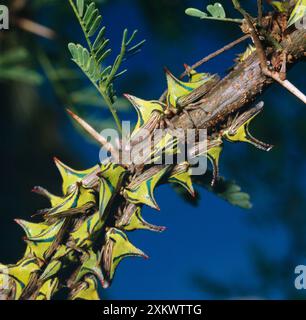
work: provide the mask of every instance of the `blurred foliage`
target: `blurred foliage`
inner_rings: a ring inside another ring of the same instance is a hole
[[[213,176],[212,171],[208,170],[205,175],[196,175],[192,177],[193,183],[200,186],[213,193],[221,199],[226,201],[235,206],[237,206],[243,209],[251,209],[252,207],[249,194],[241,191],[241,187],[237,185],[234,181],[230,181],[220,176],[216,183],[212,188],[211,183]],[[183,189],[173,186],[174,190],[185,200],[194,206],[198,206],[200,204],[199,193],[196,193],[195,197],[193,197]]]
[[[57,98],[63,106],[73,106],[78,111],[80,115],[86,117],[88,113],[84,107],[106,107],[105,101],[88,85],[83,80],[81,74],[76,71],[72,64],[67,64],[68,58],[68,52],[66,45],[69,36],[65,31],[69,25],[73,24],[74,17],[72,16],[68,1],[66,2],[55,0],[37,1],[16,0],[3,3],[8,5],[11,15],[10,22],[11,26],[9,31],[0,34],[0,47],[3,52],[1,53],[0,66],[0,81],[11,81],[24,83],[38,86],[44,83],[50,83]],[[116,103],[116,108],[121,111],[128,112],[128,105],[124,99],[120,98]],[[95,115],[96,119],[99,115],[101,129],[109,125],[109,120],[104,123],[100,113]],[[46,9],[48,9],[47,19],[43,19],[46,15]],[[101,4],[108,1],[96,1]],[[33,24],[28,30],[29,22]],[[46,28],[46,30],[41,31],[41,28]]]
[[[12,49],[2,53],[0,59],[0,81],[14,81],[23,82],[35,85],[41,84],[43,80],[40,74],[35,70],[27,66],[27,63],[30,59],[30,55],[28,51],[24,48],[17,48]]]

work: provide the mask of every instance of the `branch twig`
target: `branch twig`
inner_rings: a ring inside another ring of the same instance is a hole
[[[228,44],[216,51],[203,58],[189,67],[189,71],[197,68],[205,63],[221,54],[239,44],[244,41],[250,37],[251,36],[247,34]],[[179,78],[182,79],[188,74],[188,71],[186,69],[180,76]],[[167,90],[165,90],[161,96],[159,100],[162,101],[164,100],[167,92]]]
[[[218,50],[210,54],[204,58],[197,62],[191,66],[190,66],[189,70],[192,70],[199,67],[200,66],[205,63],[221,54],[237,45],[242,42],[246,40],[251,36],[249,35],[245,35],[230,43]],[[180,79],[181,79],[188,74],[188,71],[186,70],[180,75]]]
[[[277,72],[272,72],[268,70],[267,70],[263,73],[273,79],[281,85],[291,93],[299,99],[305,104],[306,104],[306,97],[304,93],[302,92],[288,80],[282,80]]]
[[[252,39],[256,48],[256,51],[259,58],[261,67],[263,74],[275,80],[291,93],[301,100],[306,105],[306,96],[297,88],[291,83],[287,80],[282,80],[277,72],[272,71],[268,69],[268,65],[266,56],[265,51],[261,42],[259,38],[256,30],[247,12],[240,6],[240,2],[237,0],[232,0],[234,5],[235,9],[241,13],[247,22]]]
[[[258,56],[255,52],[246,61],[237,64],[226,77],[225,77],[207,93],[207,92],[195,102],[191,104],[193,110],[189,112],[198,128],[207,128],[210,130],[216,127],[221,121],[225,121],[229,114],[232,114],[244,106],[248,105],[268,87],[273,83],[270,78],[263,74]],[[292,58],[290,64],[299,60],[303,57],[306,49],[306,34],[305,30],[295,30],[281,42],[282,46]],[[192,128],[191,123],[186,115],[183,113],[178,115],[172,120],[174,127],[179,128]]]
[[[263,5],[262,0],[257,0],[258,14],[258,18],[259,24],[260,26],[262,21],[263,15]]]

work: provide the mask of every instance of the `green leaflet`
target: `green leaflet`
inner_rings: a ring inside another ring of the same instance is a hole
[[[292,12],[288,21],[288,27],[292,26],[294,24],[304,17],[306,13],[306,0],[298,0]]]
[[[84,1],[76,1],[77,9],[74,4],[71,0],[70,3],[73,8],[78,19],[80,23],[90,48],[91,52],[84,48],[79,45],[75,45],[70,43],[68,46],[71,53],[74,61],[78,64],[89,78],[94,82],[95,82],[101,79],[101,74],[99,64],[101,62],[108,56],[111,50],[107,48],[109,41],[105,36],[106,27],[101,27],[102,17],[94,2],[92,2],[87,5],[84,4]],[[96,37],[93,44],[91,43],[90,38],[94,36],[98,32]]]
[[[94,58],[90,54],[88,50],[79,44],[69,43],[68,47],[72,56],[73,60],[80,68],[93,83],[97,83],[100,79],[101,75],[101,68]],[[106,51],[105,56],[105,58],[109,55],[110,51]]]
[[[85,4],[85,2],[84,4],[85,0],[78,0],[76,1],[78,12],[78,14],[81,16],[83,16]]]
[[[99,210],[101,218],[105,219],[104,215],[105,215],[106,210],[111,203],[111,201],[117,193],[120,186],[123,178],[127,171],[122,166],[115,164],[110,163],[101,165],[101,170],[98,175],[100,179],[99,205]]]
[[[167,82],[168,86],[167,101],[168,108],[170,106],[177,108],[177,103],[180,98],[189,94],[194,90],[198,88],[210,80],[211,80],[212,77],[204,78],[198,81],[194,82],[184,82],[178,79],[167,69],[165,69]]]
[[[212,17],[219,18],[225,18],[226,16],[225,11],[223,7],[220,3],[214,3],[213,5],[211,4],[207,6],[207,10],[211,15]]]
[[[188,162],[184,162],[184,163],[177,165],[173,170],[170,175],[168,179],[169,182],[176,184],[178,184],[184,188],[193,196],[195,196],[194,188],[193,187],[191,177],[191,173]]]
[[[86,276],[84,280],[75,288],[73,290],[70,297],[70,300],[79,300],[77,299],[84,300],[100,300],[100,298],[98,292],[98,285],[97,281],[94,276]]]
[[[121,217],[116,223],[116,228],[122,229],[127,231],[142,230],[140,229],[152,231],[161,232],[165,230],[165,227],[152,225],[144,220],[141,214],[141,207],[131,204],[129,204],[125,209]]]
[[[259,102],[256,106],[241,114],[241,115],[234,119],[230,127],[223,131],[223,135],[228,141],[233,142],[245,142],[249,143],[253,145],[259,149],[266,151],[270,151],[273,146],[260,141],[252,136],[249,131],[249,125],[252,120],[262,111],[263,107],[263,102]]]
[[[222,177],[219,178],[216,184],[212,188],[211,184],[212,174],[209,170],[204,176],[194,176],[193,179],[195,183],[202,186],[219,197],[233,205],[237,206],[244,209],[249,209],[253,206],[250,201],[250,197],[246,192],[241,191],[241,187],[237,185],[234,181],[230,181],[226,180]]]
[[[206,18],[208,16],[207,13],[204,12],[198,9],[194,8],[189,8],[187,9],[186,9],[185,13],[190,16],[202,19]]]
[[[70,187],[74,185],[78,182],[81,182],[86,176],[95,172],[99,167],[98,165],[95,166],[89,169],[83,171],[75,170],[69,167],[56,158],[54,158],[55,163],[57,167],[60,172],[63,182],[62,183],[62,187],[63,195],[66,195],[68,192]]]
[[[58,278],[52,278],[54,279],[49,279],[46,281],[44,283],[39,290],[38,294],[35,300],[51,300],[51,299],[53,295],[57,290],[58,288],[59,282]]]
[[[242,19],[237,19],[227,18],[226,15],[225,11],[223,7],[219,2],[213,4],[209,4],[206,8],[208,12],[208,13],[195,8],[189,8],[185,10],[185,13],[190,16],[202,19],[215,20],[224,21],[229,22],[242,23]]]
[[[236,184],[236,183],[231,181],[227,182],[226,183],[225,181],[221,183],[221,187],[218,189],[221,191],[216,190],[216,192],[219,196],[233,205],[238,206],[244,209],[248,209],[252,208],[252,205],[250,201],[250,196],[246,193],[241,191],[241,187]]]
[[[87,42],[88,48],[83,47],[79,44],[69,43],[68,47],[72,56],[73,60],[81,69],[102,95],[108,106],[113,103],[116,97],[113,85],[114,80],[124,74],[126,70],[121,71],[119,70],[123,61],[135,54],[139,52],[145,40],[133,45],[132,43],[136,36],[138,30],[136,30],[128,37],[128,31],[126,28],[123,33],[120,52],[116,57],[112,65],[108,66],[105,62],[105,60],[110,54],[112,50],[108,48],[109,40],[105,37],[106,27],[101,25],[102,17],[94,2],[90,2],[86,6],[84,1],[77,1],[69,0],[69,1],[80,24],[84,33]]]
[[[159,208],[154,197],[154,192],[155,188],[168,169],[167,167],[163,167],[157,172],[153,174],[143,181],[138,181],[136,179],[129,185],[124,190],[123,194],[128,201],[135,204],[145,204],[155,209],[159,210]]]
[[[219,3],[215,3],[213,4],[209,4],[206,8],[208,12],[208,13],[202,11],[198,9],[193,8],[189,8],[186,10],[186,14],[188,15],[202,19],[206,19],[211,17],[217,19],[224,19],[226,18],[226,14],[224,9],[223,6]],[[208,14],[209,12],[210,16]]]
[[[106,233],[105,244],[103,247],[102,254],[102,259],[103,267],[105,271],[106,281],[104,284],[104,288],[108,287],[113,278],[114,274],[119,263],[126,257],[133,256],[137,256],[142,257],[147,259],[148,258],[142,251],[138,249],[130,243],[125,233],[120,230],[115,228],[112,228]]]

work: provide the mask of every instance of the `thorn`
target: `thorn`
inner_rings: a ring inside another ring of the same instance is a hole
[[[306,104],[306,97],[304,93],[302,92],[296,87],[288,80],[282,80],[279,75],[279,74],[269,71],[266,70],[264,73],[276,81],[286,89],[300,100],[305,104]]]
[[[165,73],[171,76],[172,76],[171,72],[169,70],[165,65],[163,69]]]
[[[36,193],[38,193],[38,186],[37,188],[36,186],[32,188],[31,191],[31,192]]]
[[[66,108],[66,110],[70,116],[71,115],[74,119],[76,115],[68,108]]]
[[[110,285],[111,284],[107,281],[104,281],[102,285],[102,282],[101,284],[104,289],[107,289]]]
[[[39,216],[46,215],[44,214],[48,211],[44,212],[46,211],[43,209],[41,210],[37,210],[37,212],[31,215],[31,219],[32,218]]]
[[[22,220],[20,219],[14,219],[14,223],[15,222],[20,226],[22,226]]]
[[[31,191],[32,192],[38,194],[42,195],[41,194],[43,193],[42,188],[43,187],[38,186],[34,186]]]
[[[54,162],[56,163],[60,162],[59,158],[58,158],[54,156],[53,159]]]
[[[105,281],[105,279],[104,279],[102,274],[99,273],[101,272],[95,272],[95,274],[98,278],[100,282],[102,287],[104,288],[105,285],[107,285]]]
[[[127,100],[133,104],[134,104],[134,102],[135,98],[134,100],[135,97],[129,94],[123,94],[123,95]]]
[[[103,173],[102,172],[98,172],[97,171],[96,176],[99,178],[103,177]]]
[[[123,95],[125,98],[129,100],[131,97],[132,96],[126,93],[123,94]]]
[[[103,289],[105,286],[105,281],[102,279],[100,279],[101,285]]]
[[[149,229],[150,230],[156,232],[162,232],[166,230],[166,227],[164,226],[157,226],[147,223],[146,225]]]
[[[161,210],[157,203],[155,203],[153,208],[159,211],[161,211]]]
[[[173,81],[177,82],[178,80],[170,71],[167,67],[164,67],[164,71],[166,75],[166,77],[170,77]]]
[[[91,126],[85,121],[70,110],[71,109],[66,108],[67,113],[89,134],[103,147],[109,152],[110,152],[115,161],[119,161],[119,154],[117,150],[109,143],[108,143],[106,139],[101,135]]]
[[[214,175],[211,182],[211,187],[214,188],[215,188],[216,185],[219,179],[219,176],[218,175]]]

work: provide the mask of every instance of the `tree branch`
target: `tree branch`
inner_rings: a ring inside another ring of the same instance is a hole
[[[240,109],[255,100],[262,92],[266,88],[274,81],[263,74],[260,65],[260,61],[255,51],[247,60],[236,65],[230,73],[224,78],[209,92],[191,106],[199,107],[189,113],[193,121],[198,128],[210,128],[215,126],[226,118],[230,114]],[[281,44],[288,54],[292,56],[292,63],[303,57],[306,50],[306,30],[296,30],[288,36]],[[192,128],[193,126],[188,116],[182,113],[173,119],[173,123],[176,128]]]
[[[260,66],[259,58],[255,52],[243,62],[237,64],[227,76],[218,82],[207,92],[207,89],[201,88],[196,96],[198,100],[190,105],[198,108],[190,112],[191,121],[188,115],[182,113],[170,120],[175,128],[192,128],[195,124],[198,128],[217,129],[227,119],[230,114],[236,112],[251,102],[262,93],[263,90],[274,82],[271,78],[264,75]],[[306,30],[298,30],[289,35],[281,44],[288,54],[292,57],[292,61],[296,61],[304,56],[306,48]],[[35,272],[30,282],[22,296],[22,299],[34,299],[40,286],[39,277]],[[157,165],[148,169],[143,167],[131,178],[138,181],[143,181],[159,169]],[[106,141],[102,140],[93,129],[77,117],[73,115],[78,122],[105,147]],[[111,212],[113,218],[106,221],[105,228],[114,226],[123,215],[118,213],[121,207]],[[95,171],[83,179],[82,183],[86,183],[92,187],[98,183],[98,176]],[[68,234],[70,230],[69,225],[65,225],[62,230],[63,234]]]

